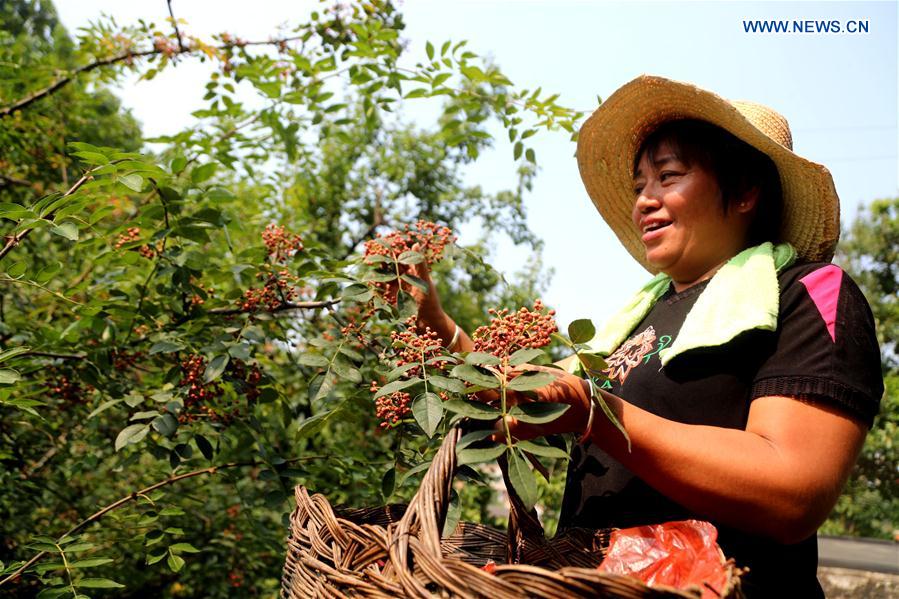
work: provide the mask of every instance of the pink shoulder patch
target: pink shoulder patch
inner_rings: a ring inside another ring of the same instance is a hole
[[[835,343],[835,328],[839,294],[841,286],[843,274],[842,270],[836,265],[827,265],[803,277],[800,281],[806,288],[824,321],[831,338]]]

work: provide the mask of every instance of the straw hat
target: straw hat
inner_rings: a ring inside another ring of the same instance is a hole
[[[631,255],[649,271],[656,272],[646,261],[641,236],[632,222],[633,192],[633,160],[643,141],[663,122],[678,119],[698,119],[719,126],[770,157],[779,171],[783,194],[781,239],[792,244],[801,258],[811,261],[830,261],[839,237],[839,200],[830,172],[823,166],[792,153],[792,138],[787,120],[772,109],[756,103],[726,100],[715,94],[692,85],[655,76],[643,75],[622,86],[607,99],[582,126],[578,138],[577,156],[580,173],[589,195],[602,216]]]

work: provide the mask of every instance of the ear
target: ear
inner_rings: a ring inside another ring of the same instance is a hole
[[[735,211],[739,214],[749,214],[754,211],[759,199],[760,193],[760,188],[757,186],[753,186],[742,195],[733,205]]]

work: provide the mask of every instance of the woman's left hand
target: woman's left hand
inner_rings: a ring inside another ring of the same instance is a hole
[[[542,436],[565,433],[582,434],[586,427],[590,409],[589,383],[583,379],[559,368],[529,365],[508,369],[507,375],[510,380],[527,372],[544,372],[556,377],[554,381],[527,394],[515,391],[507,390],[507,407],[531,402],[556,403],[570,406],[561,416],[550,422],[542,424],[534,424],[521,422],[511,416],[507,417],[511,435],[517,440],[526,440]],[[500,435],[504,434],[502,423],[498,423]]]

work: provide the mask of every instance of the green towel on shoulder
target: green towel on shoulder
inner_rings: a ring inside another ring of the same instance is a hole
[[[753,329],[776,330],[779,307],[779,295],[778,272],[796,261],[796,251],[788,244],[775,245],[768,242],[745,250],[731,259],[715,273],[687,316],[672,345],[660,351],[659,356],[663,367],[676,356],[696,348],[717,346],[726,343],[742,333]],[[672,279],[664,274],[659,274],[649,281],[630,302],[605,324],[588,344],[592,353],[605,357],[615,351],[629,336],[650,311],[655,303],[669,288]],[[573,373],[579,371],[579,365],[575,359],[571,365]]]

